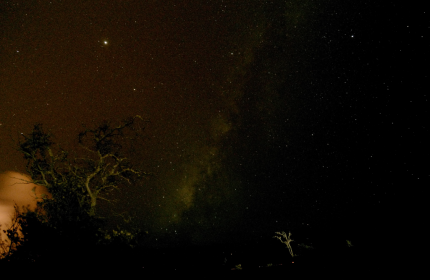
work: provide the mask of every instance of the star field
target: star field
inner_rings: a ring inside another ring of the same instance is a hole
[[[420,186],[428,175],[416,160],[429,152],[422,149],[428,127],[424,120],[428,112],[427,73],[416,70],[427,66],[426,43],[429,28],[425,9],[402,10],[393,4],[386,8],[374,3],[298,1],[88,1],[4,1],[0,5],[1,46],[0,55],[0,172],[12,171],[25,172],[25,163],[13,148],[21,134],[30,132],[34,124],[40,123],[54,135],[56,142],[71,150],[76,148],[76,137],[83,127],[94,127],[106,119],[115,123],[129,116],[140,115],[150,122],[139,124],[144,136],[129,146],[135,164],[155,176],[124,189],[118,196],[117,211],[132,211],[141,226],[153,233],[155,244],[180,240],[199,244],[257,240],[282,230],[316,228],[339,228],[342,234],[358,237],[364,227],[391,228],[394,217],[384,218],[397,204],[399,182],[407,181],[409,186]],[[393,213],[403,212],[397,208]]]

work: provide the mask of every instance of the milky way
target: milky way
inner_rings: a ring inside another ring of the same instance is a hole
[[[427,103],[426,96],[415,102],[406,92],[425,92],[420,86],[425,74],[405,73],[404,69],[413,69],[414,56],[425,52],[421,43],[411,44],[423,37],[421,24],[393,23],[399,14],[386,12],[386,6],[353,3],[349,1],[254,1],[112,1],[95,1],[61,2],[1,1],[0,134],[0,172],[12,171],[25,174],[25,163],[16,148],[23,134],[30,133],[34,124],[39,123],[53,135],[54,142],[69,151],[78,151],[77,134],[86,128],[93,128],[109,119],[114,125],[126,117],[138,115],[149,121],[137,123],[142,133],[139,140],[128,142],[125,146],[132,162],[138,167],[155,175],[125,187],[116,194],[119,201],[116,206],[103,208],[132,214],[139,225],[158,239],[162,235],[192,242],[232,242],[233,236],[239,240],[264,238],[274,233],[308,225],[340,227],[345,234],[359,235],[357,230],[370,214],[375,212],[375,225],[384,208],[390,208],[395,185],[402,180],[417,181],[422,171],[412,172],[419,145],[408,145],[409,141],[423,141],[425,126],[419,125],[426,111],[413,107]],[[12,201],[1,196],[2,207]],[[410,66],[403,69],[401,61]],[[382,13],[391,19],[381,18]]]

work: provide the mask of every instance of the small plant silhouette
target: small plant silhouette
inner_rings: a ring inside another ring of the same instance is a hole
[[[290,238],[291,234],[291,232],[289,232],[288,237],[286,233],[282,231],[283,232],[274,232],[279,235],[281,236],[273,236],[273,238],[279,239],[282,243],[286,245],[289,250],[290,253],[293,258],[295,256],[292,249],[290,243],[295,240],[293,240]]]
[[[307,245],[303,243],[297,245],[306,249],[314,249],[314,247],[310,245]]]

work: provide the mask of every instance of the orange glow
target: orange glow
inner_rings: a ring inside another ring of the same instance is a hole
[[[2,230],[7,229],[10,225],[12,216],[14,212],[14,206],[16,203],[20,210],[27,205],[32,210],[34,210],[36,206],[36,198],[41,198],[43,194],[48,194],[48,193],[45,187],[33,184],[29,176],[16,172],[6,172],[1,174],[0,175],[0,225]],[[1,230],[0,235],[0,240],[6,240],[6,236]]]

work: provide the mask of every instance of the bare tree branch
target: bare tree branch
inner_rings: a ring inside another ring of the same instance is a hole
[[[290,243],[294,241],[290,238],[291,236],[291,232],[289,232],[288,237],[286,233],[282,231],[283,232],[274,232],[279,235],[281,236],[274,236],[273,238],[279,239],[282,243],[286,245],[289,250],[290,253],[293,258],[294,256],[293,251],[291,247]]]

